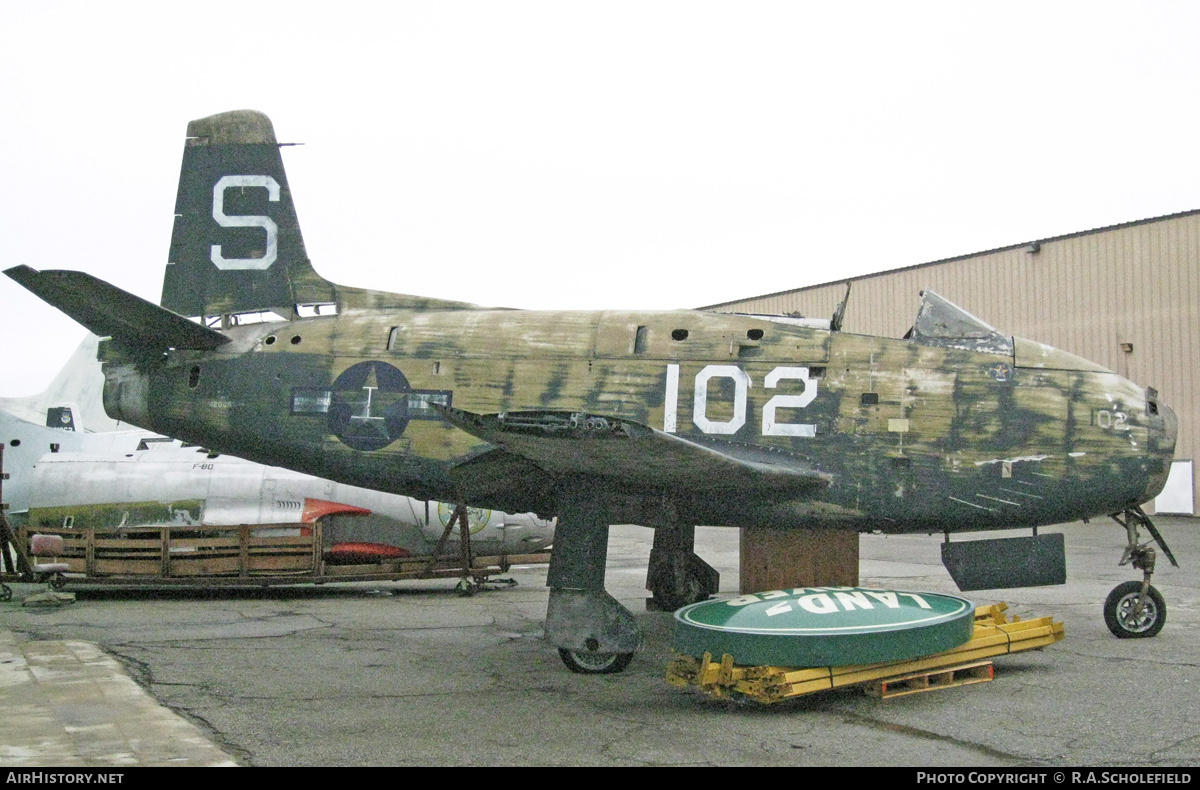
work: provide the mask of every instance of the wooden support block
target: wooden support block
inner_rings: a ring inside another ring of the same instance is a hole
[[[746,528],[741,530],[740,549],[740,589],[742,593],[758,592],[800,587],[859,586],[859,536],[857,532],[844,530],[779,529],[775,528]]]

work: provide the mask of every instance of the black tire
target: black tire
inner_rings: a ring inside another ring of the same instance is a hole
[[[1136,581],[1127,581],[1114,588],[1107,597],[1104,606],[1104,620],[1110,631],[1119,638],[1148,638],[1157,635],[1162,628],[1166,618],[1166,607],[1164,599],[1154,586],[1149,587],[1142,613],[1136,621],[1132,620],[1131,615],[1140,595],[1142,584]]]
[[[580,651],[575,651],[559,648],[558,652],[564,664],[573,672],[581,674],[609,674],[621,672],[629,665],[634,653],[592,653]]]

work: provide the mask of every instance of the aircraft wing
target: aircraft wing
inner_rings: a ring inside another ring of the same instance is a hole
[[[797,456],[752,445],[737,445],[731,442],[708,446],[628,420],[592,414],[539,411],[479,415],[457,409],[435,406],[444,419],[459,428],[498,447],[505,453],[554,476],[585,475],[614,479],[631,488],[662,488],[704,490],[734,489],[744,492],[803,491],[827,486],[833,478]]]
[[[221,334],[83,272],[66,270],[39,271],[23,264],[3,271],[11,278],[50,304],[56,307],[99,336],[110,336],[121,345],[157,351],[179,348],[211,350],[230,341]]]

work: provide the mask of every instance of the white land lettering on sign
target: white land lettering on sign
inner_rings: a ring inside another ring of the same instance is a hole
[[[834,596],[846,611],[852,611],[856,608],[860,609],[869,610],[874,608],[873,604],[868,600],[862,591],[844,592],[834,592]]]
[[[826,587],[815,587],[811,588],[793,588],[789,590],[777,590],[768,592],[747,594],[733,598],[725,602],[729,606],[742,606],[766,600],[789,596],[800,596],[808,592],[818,593],[836,590],[855,590],[851,587],[832,588]]]
[[[793,603],[814,614],[829,614],[841,611],[870,610],[875,608],[870,598],[890,609],[901,608],[900,596],[907,597],[921,609],[933,609],[921,594],[907,592],[879,591],[843,587],[839,588],[798,588],[738,596],[725,602],[729,606],[739,607],[774,599],[787,598],[767,609],[765,615],[772,616],[793,611]]]
[[[870,610],[875,607],[866,598],[862,591],[847,592],[837,591],[832,594],[837,600],[836,604],[830,597],[828,593],[822,592],[802,596],[795,600],[797,604],[809,612],[816,614],[830,614],[839,611],[837,603],[841,603],[841,610],[849,612],[858,609]],[[765,613],[768,617],[793,611],[788,601],[784,601],[767,609]],[[771,595],[765,593],[762,597],[766,598]]]
[[[753,385],[751,377],[737,366],[712,364],[704,367],[696,376],[694,382],[692,423],[705,434],[730,435],[741,429],[746,421],[748,394]],[[816,437],[815,424],[781,422],[775,418],[778,409],[797,409],[809,406],[818,396],[818,379],[811,378],[807,367],[778,366],[770,371],[764,381],[764,388],[775,389],[782,380],[803,382],[803,391],[798,394],[776,394],[763,407],[761,435],[766,436]],[[711,420],[707,414],[709,382],[715,378],[728,378],[734,382],[733,416],[727,421]],[[663,430],[667,433],[676,433],[678,425],[679,363],[667,364],[664,404]]]
[[[837,604],[833,601],[827,593],[818,593],[801,596],[796,602],[800,606],[811,613],[818,614],[829,614],[839,611]]]
[[[881,591],[879,592],[866,590],[866,594],[882,603],[888,608],[896,609],[900,607],[897,593]]]
[[[214,220],[223,227],[262,227],[267,235],[264,253],[261,258],[225,258],[222,254],[222,245],[216,244],[210,247],[210,259],[220,270],[262,270],[271,266],[277,258],[278,230],[276,223],[269,217],[256,215],[226,215],[224,211],[224,195],[227,188],[259,187],[268,189],[268,200],[277,203],[280,199],[280,186],[272,177],[264,175],[225,175],[214,184],[212,214]]]
[[[800,607],[814,614],[831,614],[841,611],[854,611],[858,609],[874,609],[874,605],[869,602],[863,592],[834,592],[833,596],[837,601],[833,600],[828,593],[814,593],[799,597],[795,601]],[[932,609],[931,605],[920,595],[913,593],[890,594],[894,596],[902,595],[911,598],[921,609]],[[768,609],[766,613],[769,616],[792,611],[788,601],[783,601]],[[889,608],[899,608],[899,601],[890,602],[870,592],[872,597],[876,597]]]

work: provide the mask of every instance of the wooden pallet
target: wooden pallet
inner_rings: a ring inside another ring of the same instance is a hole
[[[877,698],[886,699],[947,688],[991,681],[994,677],[994,668],[990,659],[956,666],[880,679],[864,685],[864,692]]]

